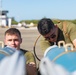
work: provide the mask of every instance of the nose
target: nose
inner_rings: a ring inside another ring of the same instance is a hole
[[[16,41],[12,40],[12,44],[16,43],[14,42]]]
[[[54,38],[50,38],[49,40],[50,42],[54,42]]]

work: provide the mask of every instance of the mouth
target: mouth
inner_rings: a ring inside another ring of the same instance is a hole
[[[52,38],[54,39],[48,40],[51,42],[56,42],[56,38]]]

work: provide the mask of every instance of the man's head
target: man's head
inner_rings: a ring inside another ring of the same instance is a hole
[[[41,19],[38,23],[38,27],[37,25],[38,30],[41,35],[45,35],[50,32],[50,31],[54,26],[54,24],[51,19],[45,18]]]
[[[7,30],[6,29],[4,41],[5,45],[7,45],[13,47],[17,49],[20,49],[20,45],[22,42],[21,34],[19,30],[15,28],[11,28]]]
[[[57,29],[52,20],[48,18],[44,18],[42,19],[38,22],[38,26],[37,27],[40,34],[44,36],[46,40],[48,40],[52,42],[55,42],[57,38],[56,36],[57,34],[56,33],[56,29]]]

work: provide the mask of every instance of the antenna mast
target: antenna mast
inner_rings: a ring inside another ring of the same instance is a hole
[[[0,27],[2,24],[2,0],[0,0]]]

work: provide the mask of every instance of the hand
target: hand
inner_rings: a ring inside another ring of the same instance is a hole
[[[33,62],[26,64],[27,75],[37,75],[37,71],[36,64]]]

